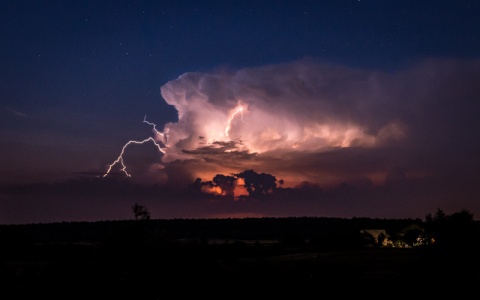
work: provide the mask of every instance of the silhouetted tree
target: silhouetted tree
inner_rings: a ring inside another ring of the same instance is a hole
[[[427,257],[436,280],[455,274],[451,279],[460,282],[475,282],[477,276],[477,271],[480,266],[480,259],[478,256],[480,249],[480,231],[470,212],[464,209],[450,215],[446,214],[439,208],[433,217],[427,215],[426,222],[428,230],[428,235],[432,242]]]
[[[445,222],[447,220],[447,216],[445,212],[442,209],[438,208],[433,219],[434,222]]]
[[[378,246],[382,246],[386,238],[387,238],[385,234],[381,233],[380,233],[377,238],[377,242]]]
[[[412,246],[418,241],[419,237],[423,236],[424,230],[424,229],[420,227],[416,224],[412,224],[403,229],[401,236],[402,236],[402,239],[407,245]]]
[[[435,241],[438,246],[447,247],[451,249],[460,247],[467,248],[466,245],[472,242],[472,238],[476,235],[476,230],[473,215],[469,211],[464,209],[458,212],[448,215],[441,209],[438,208],[434,216],[428,215],[426,217],[426,222],[429,234]]]
[[[148,209],[144,206],[137,203],[136,203],[132,206],[132,210],[134,214],[134,219],[137,220],[149,220],[150,218],[150,213]]]

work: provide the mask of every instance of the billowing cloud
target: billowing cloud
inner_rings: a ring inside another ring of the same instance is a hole
[[[293,63],[241,70],[230,73],[187,73],[161,87],[161,93],[167,103],[174,106],[178,110],[179,122],[165,125],[169,140],[167,144],[175,153],[186,148],[195,149],[203,145],[221,141],[226,142],[238,140],[242,142],[238,149],[258,153],[281,150],[310,151],[333,147],[343,147],[358,146],[372,147],[384,144],[391,139],[399,139],[405,134],[401,122],[393,118],[374,118],[375,108],[385,100],[377,92],[380,78],[378,73],[320,64],[310,61],[301,61]]]
[[[456,165],[467,153],[458,153],[461,148],[478,148],[480,138],[462,129],[479,125],[475,114],[478,110],[480,70],[478,61],[429,60],[398,71],[364,70],[326,64],[309,59],[289,63],[242,69],[230,72],[186,73],[162,86],[161,93],[166,102],[178,110],[178,122],[166,124],[164,128],[166,152],[162,160],[165,164],[179,160],[191,165],[188,169],[197,177],[212,177],[217,173],[233,173],[249,169],[271,173],[285,180],[287,186],[293,186],[305,181],[325,185],[366,178],[377,184],[383,183],[387,175],[401,167],[409,177],[432,175],[447,164]]]

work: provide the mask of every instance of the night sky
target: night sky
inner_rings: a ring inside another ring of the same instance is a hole
[[[422,218],[440,208],[449,214],[465,209],[480,218],[480,6],[478,1],[144,1],[29,1],[3,1],[0,13],[0,224],[12,224],[133,219],[132,205],[137,202],[148,208],[153,219],[194,218],[317,216],[324,217]]]

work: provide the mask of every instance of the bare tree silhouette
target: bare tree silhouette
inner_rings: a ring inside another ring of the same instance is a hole
[[[132,210],[134,214],[134,219],[137,220],[149,220],[150,218],[150,213],[148,209],[144,206],[137,203],[136,203],[132,206]]]

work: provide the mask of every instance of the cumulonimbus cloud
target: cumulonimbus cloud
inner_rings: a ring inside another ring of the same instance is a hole
[[[341,147],[360,146],[371,147],[383,144],[390,139],[400,139],[405,133],[402,123],[393,118],[381,119],[372,115],[375,107],[385,100],[376,94],[380,79],[378,73],[320,64],[310,61],[300,61],[293,63],[245,69],[230,73],[186,73],[161,87],[161,93],[166,102],[177,109],[179,118],[178,123],[170,123],[165,126],[168,137],[167,145],[171,150],[166,156],[166,160],[171,153],[175,159],[180,150],[193,150],[217,142],[242,141],[236,148],[253,153],[261,153],[279,150],[317,150],[330,147]]]
[[[404,69],[390,72],[358,69],[322,63],[311,59],[305,59],[289,63],[242,69],[230,72],[186,73],[162,86],[161,94],[167,103],[174,106],[178,112],[178,122],[166,124],[164,130],[167,137],[164,163],[179,160],[200,159],[210,168],[238,171],[243,167],[278,172],[283,175],[297,173],[298,180],[340,177],[349,171],[356,176],[374,176],[381,177],[399,165],[412,169],[417,168],[413,164],[432,147],[451,147],[445,140],[471,143],[472,139],[460,139],[465,133],[455,134],[448,132],[449,128],[456,128],[459,122],[472,122],[477,124],[472,115],[472,98],[479,97],[478,81],[480,72],[478,61],[429,60]],[[362,157],[359,161],[352,161],[352,157]],[[193,167],[191,172],[200,172]],[[478,104],[473,109],[478,112]],[[340,149],[352,149],[347,152]]]

